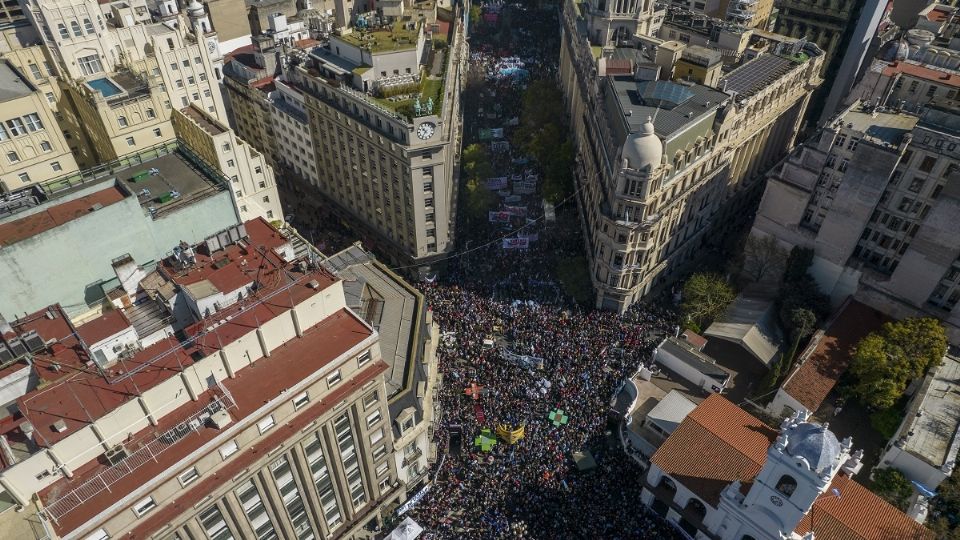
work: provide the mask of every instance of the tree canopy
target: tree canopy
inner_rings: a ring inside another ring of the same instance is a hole
[[[940,361],[947,347],[945,328],[938,320],[931,318],[910,318],[884,324],[880,331],[869,334],[858,343],[851,362],[850,371],[857,379],[853,390],[867,405],[881,409],[890,408],[903,393],[910,381],[925,374],[928,369]]]
[[[682,309],[685,315],[702,328],[722,314],[735,297],[735,293],[733,289],[721,275],[713,273],[698,273],[693,275],[684,283]]]
[[[900,470],[893,468],[879,468],[874,470],[872,474],[873,486],[873,491],[888,502],[903,511],[907,510],[910,498],[913,493],[912,483],[906,478]]]
[[[467,179],[465,183],[465,192],[463,196],[464,211],[469,222],[486,222],[486,212],[494,208],[497,202],[497,196],[485,186],[485,179],[492,175],[493,168],[490,159],[489,153],[485,145],[477,144],[472,144],[463,149],[461,160],[463,171]]]
[[[556,203],[573,192],[573,176],[574,148],[570,139],[562,93],[553,80],[538,80],[531,83],[523,93],[520,124],[512,136],[513,144],[534,159],[541,167],[543,174],[543,195],[549,202]]]
[[[754,282],[760,282],[773,277],[774,282],[782,274],[787,258],[787,252],[782,248],[774,237],[770,236],[761,237],[749,236],[745,243],[743,253],[742,274]]]

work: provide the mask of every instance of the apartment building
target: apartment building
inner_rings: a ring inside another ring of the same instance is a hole
[[[298,204],[289,211],[307,220],[319,211],[330,212],[355,229],[369,246],[390,259],[406,264],[425,265],[452,250],[457,158],[459,154],[461,122],[459,104],[461,70],[468,57],[461,22],[455,17],[449,35],[437,35],[431,20],[419,21],[404,17],[367,30],[347,29],[324,36],[320,41],[304,40],[286,48],[268,33],[255,37],[251,53],[238,55],[227,65],[225,86],[236,114],[236,128],[243,139],[256,141],[273,165],[283,172],[285,198]],[[434,40],[449,40],[449,46],[433,48]]]
[[[382,291],[402,285],[371,282],[380,270],[364,268],[345,281],[332,272],[343,268],[327,263],[292,230],[276,230],[261,217],[220,231],[195,244],[181,243],[154,265],[127,255],[111,261],[119,277],[108,290],[109,309],[86,320],[71,320],[58,304],[3,323],[3,374],[29,374],[31,382],[2,388],[15,416],[4,423],[0,505],[23,507],[57,538],[116,538],[128,536],[158,538],[371,538],[382,527],[384,515],[404,500],[407,487],[397,466],[390,400],[397,397],[390,380],[406,372],[406,346],[387,316],[377,319],[396,359],[383,357],[380,333],[363,319],[376,317],[369,308],[363,317],[350,308],[356,288],[352,280],[361,274]],[[431,356],[430,339],[410,331],[411,343]],[[414,363],[430,364],[426,355]]]
[[[957,240],[957,182],[960,159],[960,117],[953,102],[927,104],[920,116],[856,103],[819,132],[771,171],[751,235],[776,237],[785,247],[799,246],[814,249],[815,257],[810,271],[822,289],[837,305],[850,294],[861,302],[893,317],[932,316],[943,320],[952,341],[960,337],[960,244]]]
[[[621,312],[657,287],[681,276],[684,267],[694,262],[707,242],[722,235],[751,211],[762,189],[763,172],[791,149],[812,90],[818,86],[823,53],[815,46],[768,33],[749,44],[750,54],[739,55],[740,61],[727,65],[715,89],[689,80],[687,70],[678,71],[686,44],[643,35],[635,47],[616,47],[610,42],[595,42],[580,5],[570,2],[565,5],[560,75],[572,122],[577,151],[576,182],[597,307]],[[625,72],[606,72],[612,58],[630,66]],[[603,48],[598,62],[591,46]]]
[[[0,60],[0,131],[0,191],[4,192],[25,188],[63,175],[78,172],[78,166],[62,133],[44,94],[9,62]],[[30,64],[40,73],[37,64]]]

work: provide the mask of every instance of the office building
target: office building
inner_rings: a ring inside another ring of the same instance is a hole
[[[83,320],[70,319],[59,303],[3,322],[4,374],[3,395],[12,414],[0,439],[5,458],[0,477],[0,505],[17,505],[55,537],[99,538],[140,537],[187,538],[369,538],[382,528],[383,518],[423,481],[426,460],[433,451],[420,440],[431,425],[435,330],[416,292],[355,247],[326,260],[291,229],[278,230],[261,217],[223,229],[194,244],[181,242],[155,263],[128,254],[111,260],[117,279],[103,287],[108,291],[103,312]]]
[[[762,188],[763,173],[791,149],[812,90],[820,83],[821,52],[816,46],[767,33],[746,43],[743,54],[729,55],[731,63],[721,66],[714,55],[696,49],[685,59],[686,44],[650,36],[637,37],[634,47],[617,47],[615,42],[595,42],[582,6],[568,1],[564,10],[560,76],[571,117],[577,156],[575,177],[597,307],[622,311],[656,288],[680,276],[684,266],[694,262],[706,243],[735,227],[744,215],[749,215]],[[720,76],[714,88],[694,81],[714,82]],[[701,67],[683,66],[696,59]]]
[[[304,39],[291,44],[279,42],[274,31],[255,36],[252,50],[235,56],[227,65],[225,85],[233,105],[239,136],[257,142],[284,179],[285,200],[296,201],[289,211],[304,221],[319,221],[318,211],[329,212],[358,232],[366,244],[383,256],[404,264],[427,265],[453,248],[453,214],[456,178],[455,168],[460,142],[459,94],[461,71],[468,56],[461,23],[404,17],[365,29],[349,28],[323,35],[320,40]]]
[[[927,104],[920,116],[856,103],[771,170],[751,235],[775,237],[786,248],[797,246],[812,249],[815,255],[809,272],[837,306],[850,294],[861,302],[897,319],[913,316],[930,316],[942,319],[952,342],[960,337],[960,241],[957,236],[960,150],[960,117],[953,102]]]

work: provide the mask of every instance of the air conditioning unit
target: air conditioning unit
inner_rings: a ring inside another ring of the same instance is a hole
[[[107,461],[110,465],[116,465],[124,460],[129,454],[126,448],[122,445],[117,445],[112,448],[105,453],[105,457]]]

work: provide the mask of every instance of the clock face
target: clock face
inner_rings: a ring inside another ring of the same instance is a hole
[[[215,55],[217,51],[217,46],[215,42],[209,40],[208,44],[208,48],[209,52],[211,55]]]
[[[778,496],[774,495],[770,497],[770,499],[771,503],[778,507],[782,507],[784,503],[783,499]]]
[[[426,140],[432,137],[435,131],[436,126],[432,123],[428,122],[423,122],[418,126],[417,131],[417,137],[423,140]]]

